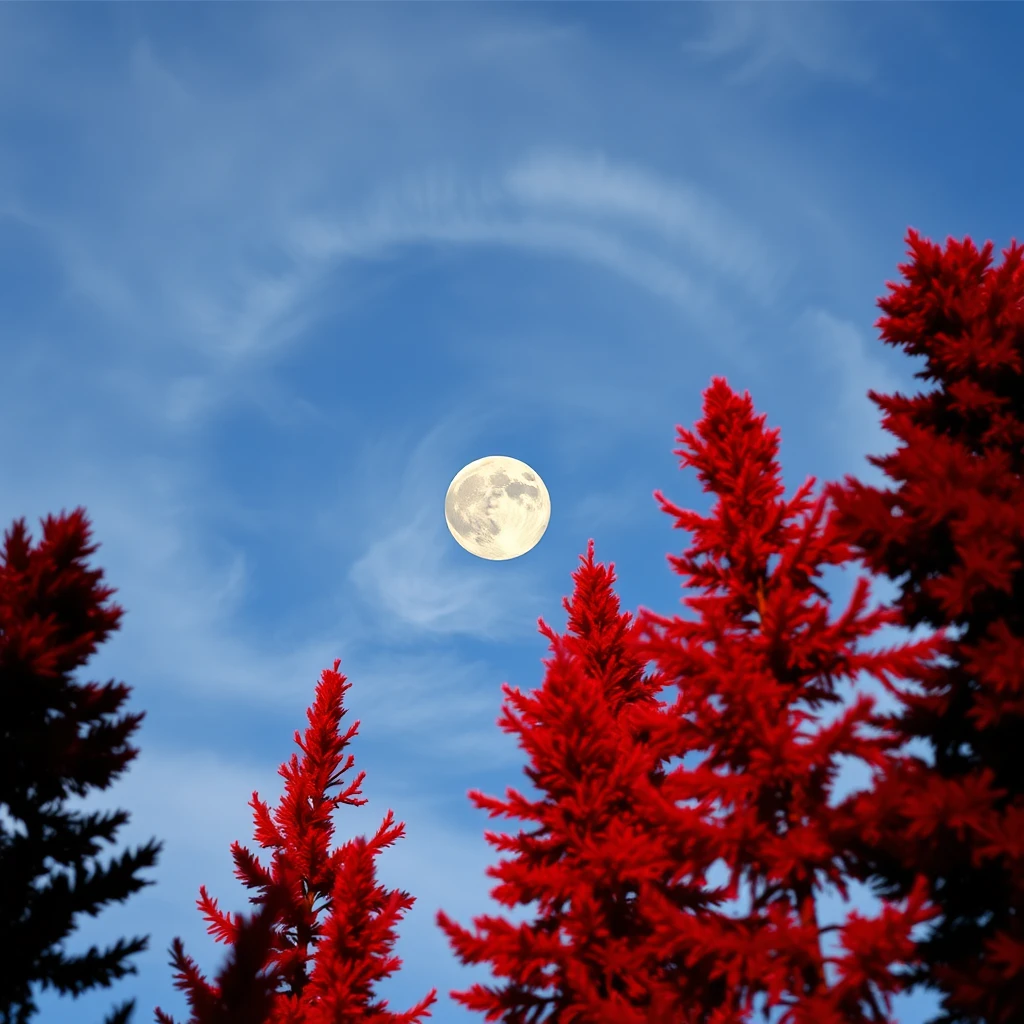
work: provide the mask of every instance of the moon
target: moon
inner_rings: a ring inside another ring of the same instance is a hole
[[[551,509],[549,492],[539,474],[524,462],[507,456],[494,455],[475,460],[458,472],[450,484],[445,499],[445,517],[448,528],[459,545],[475,556],[491,560],[506,560],[521,556],[535,547],[547,529]]]

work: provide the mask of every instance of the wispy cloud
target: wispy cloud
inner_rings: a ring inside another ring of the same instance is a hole
[[[388,476],[380,449],[368,469],[386,479],[401,479],[401,485],[383,493],[363,492],[369,513],[377,522],[376,538],[352,566],[348,576],[365,599],[377,610],[374,627],[380,636],[394,643],[408,642],[418,632],[437,636],[458,635],[493,640],[516,640],[533,631],[543,589],[528,559],[499,565],[483,564],[453,543],[444,520],[441,498],[461,464],[458,450],[464,449],[488,417],[479,414],[475,417],[460,415],[443,420],[410,451],[401,477]]]
[[[527,608],[536,607],[536,601],[522,600],[518,609],[510,609],[507,588],[500,586],[494,575],[476,567],[445,566],[451,547],[450,540],[442,536],[443,523],[440,527],[431,522],[438,517],[436,509],[419,512],[411,522],[372,545],[367,554],[354,565],[349,576],[365,596],[379,604],[383,617],[380,626],[385,635],[400,636],[411,627],[430,633],[474,636],[486,639],[510,639],[526,630]],[[522,585],[522,572],[515,572],[512,583]]]
[[[419,654],[402,651],[374,652],[361,645],[354,656],[342,661],[342,667],[354,684],[350,700],[359,717],[370,723],[386,723],[388,734],[400,733],[418,749],[427,750],[434,756],[443,752],[437,745],[461,737],[466,742],[473,742],[468,736],[480,724],[484,735],[493,740],[493,723],[500,700],[500,679],[494,668],[481,661],[465,660],[443,650]]]
[[[735,84],[749,84],[774,74],[796,71],[820,79],[829,79],[862,87],[873,86],[877,81],[877,69],[857,41],[863,21],[853,22],[842,5],[778,5],[756,2],[726,3],[699,7],[708,27],[704,36],[684,41],[683,50],[713,60],[736,58],[726,79]]]
[[[869,389],[890,394],[900,388],[900,383],[879,355],[873,353],[862,328],[823,309],[810,307],[799,316],[797,327],[805,346],[823,379],[831,382],[820,412],[820,422],[837,444],[849,455],[861,458],[866,455],[882,455],[894,449],[896,439],[882,428],[880,411],[867,395]],[[880,471],[865,461],[856,471],[865,479],[881,475]]]
[[[739,286],[763,300],[771,297],[779,285],[770,247],[747,225],[742,224],[706,192],[684,181],[667,181],[631,164],[613,162],[602,156],[550,153],[535,155],[514,166],[505,179],[510,193],[524,205],[593,216],[606,223],[608,219],[683,243],[695,265],[725,274]]]
[[[700,190],[684,182],[666,182],[631,165],[613,162],[604,157],[540,152],[516,163],[505,174],[468,180],[433,169],[383,186],[345,218],[305,217],[295,220],[289,231],[289,249],[308,259],[345,260],[373,258],[414,243],[500,246],[549,252],[601,267],[669,303],[709,332],[726,338],[737,333],[737,319],[719,293],[726,285],[710,279],[719,274],[763,301],[770,299],[779,285],[780,261],[751,227],[742,225]],[[683,251],[666,248],[665,241],[683,244]]]

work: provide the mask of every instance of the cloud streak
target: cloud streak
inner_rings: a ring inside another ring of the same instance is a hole
[[[825,10],[821,8],[777,8],[756,1],[701,7],[708,28],[704,36],[684,41],[683,51],[715,61],[739,56],[726,80],[738,85],[762,84],[771,75],[795,71],[818,80],[828,79],[863,89],[877,85],[878,71],[861,48],[851,44],[850,35],[862,35],[860,27],[849,20],[843,8]]]
[[[502,178],[473,183],[433,172],[400,182],[378,193],[349,218],[304,217],[295,222],[289,232],[289,248],[306,258],[338,261],[379,258],[396,249],[414,244],[489,245],[541,251],[595,265],[668,302],[709,333],[726,340],[739,334],[738,321],[719,296],[708,275],[723,274],[763,301],[770,299],[777,283],[766,245],[687,185],[668,185],[633,168],[610,163],[607,159],[540,154],[515,164]],[[688,243],[689,261],[680,252],[662,252],[664,239]],[[624,226],[636,239],[621,234]]]
[[[483,564],[453,543],[444,521],[442,497],[461,464],[453,452],[458,440],[463,448],[488,420],[485,414],[450,416],[437,425],[408,453],[397,495],[393,491],[375,494],[363,491],[369,514],[378,524],[377,537],[351,567],[348,578],[376,611],[374,630],[394,644],[415,641],[418,633],[440,636],[463,636],[494,641],[519,639],[535,630],[536,612],[543,590],[529,559],[501,565],[497,574],[491,563]],[[365,463],[365,471],[395,480],[385,467],[401,458],[401,442],[396,438],[390,456],[380,449]]]
[[[858,326],[823,309],[808,308],[798,317],[797,328],[811,357],[823,378],[831,383],[819,420],[832,438],[851,456],[881,455],[893,450],[895,439],[881,427],[879,410],[867,395],[869,388],[881,393],[892,393],[900,389],[900,383],[881,358],[870,350]],[[865,461],[856,470],[861,479],[883,480],[882,472]]]
[[[590,215],[606,222],[610,219],[628,227],[638,228],[685,244],[694,262],[707,265],[759,299],[768,302],[780,286],[773,269],[772,250],[755,232],[722,209],[713,197],[685,182],[667,182],[637,167],[608,160],[605,156],[585,157],[571,154],[547,153],[528,158],[512,168],[506,177],[508,192],[524,205]]]

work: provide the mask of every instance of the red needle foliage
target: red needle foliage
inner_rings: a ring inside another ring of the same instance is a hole
[[[4,949],[0,978],[0,1022],[24,1024],[38,1011],[30,992],[33,982],[75,996],[95,987],[104,987],[137,969],[126,960],[147,948],[147,938],[121,939],[100,953],[94,946],[82,955],[67,955],[62,948],[79,914],[95,915],[103,904],[122,901],[151,882],[140,880],[135,873],[154,865],[161,845],[154,840],[103,867],[95,863],[102,841],[109,843],[129,817],[125,811],[82,813],[64,807],[70,794],[81,798],[94,788],[107,789],[139,753],[128,742],[145,713],[115,716],[131,691],[124,683],[76,683],[72,676],[119,625],[123,610],[109,601],[114,589],[102,585],[103,570],[87,568],[86,560],[97,548],[89,543],[90,526],[83,509],[43,520],[41,541],[34,547],[21,519],[6,533],[0,565],[0,802],[22,828],[10,830],[0,821],[0,948]],[[127,1024],[134,1000],[114,1008],[106,1024]]]
[[[514,836],[485,832],[488,843],[511,856],[487,871],[499,881],[491,895],[507,908],[537,903],[534,921],[517,925],[490,914],[474,918],[475,935],[439,912],[437,920],[463,964],[489,963],[494,974],[509,980],[500,989],[477,984],[451,997],[489,1020],[517,1024],[589,1022],[596,1024],[686,1024],[702,1020],[692,1008],[726,1003],[728,996],[723,982],[707,981],[702,965],[686,961],[690,948],[677,937],[683,914],[700,914],[719,898],[705,886],[703,875],[710,862],[697,831],[674,836],[660,824],[677,813],[660,795],[666,744],[655,737],[658,721],[657,684],[644,676],[642,661],[631,652],[632,617],[619,611],[612,568],[593,563],[593,541],[575,579],[574,595],[563,602],[569,616],[569,634],[559,637],[540,619],[540,630],[552,643],[543,686],[526,695],[506,684],[501,729],[516,736],[531,762],[525,773],[541,796],[533,800],[509,788],[503,801],[472,790],[471,800],[491,815],[532,822],[537,827]]]
[[[434,990],[406,1013],[389,1011],[386,1000],[374,999],[374,985],[393,974],[402,964],[390,951],[397,938],[394,927],[415,901],[407,892],[386,889],[375,881],[375,857],[404,834],[404,823],[395,824],[390,810],[373,838],[357,837],[328,853],[333,832],[332,813],[339,805],[359,806],[367,802],[359,796],[365,773],[360,773],[341,790],[343,775],[353,767],[354,757],[342,753],[359,728],[358,720],[342,735],[338,730],[344,714],[343,695],[349,687],[336,659],[333,669],[322,672],[303,738],[296,730],[295,741],[304,754],[301,765],[296,754],[278,770],[287,783],[281,803],[272,817],[268,806],[252,793],[256,842],[274,851],[270,871],[238,841],[231,845],[237,878],[262,893],[249,901],[263,907],[248,921],[220,911],[203,886],[197,904],[208,922],[208,932],[234,948],[215,985],[207,983],[176,937],[171,948],[176,987],[186,992],[194,1024],[418,1024],[437,997]],[[173,1019],[157,1008],[155,1017],[160,1024],[174,1024]]]
[[[846,899],[848,812],[829,801],[841,758],[853,759],[878,770],[887,764],[894,740],[866,734],[874,699],[863,693],[826,723],[822,710],[843,703],[836,684],[865,673],[880,680],[905,677],[935,651],[934,639],[867,653],[861,643],[897,617],[890,610],[867,611],[868,581],[858,579],[847,609],[830,623],[828,595],[815,582],[824,566],[842,566],[849,558],[846,547],[829,536],[824,524],[826,499],[812,500],[813,477],[786,501],[777,460],[779,430],[765,430],[765,416],[755,416],[749,393],[738,397],[720,377],[705,391],[703,417],[692,432],[678,427],[679,455],[717,500],[707,517],[677,507],[655,492],[662,507],[694,540],[685,555],[668,559],[687,587],[700,593],[683,601],[697,615],[690,619],[639,612],[637,653],[655,664],[660,683],[678,686],[678,700],[665,718],[678,737],[675,752],[702,751],[702,761],[674,767],[664,783],[665,796],[681,805],[710,805],[704,832],[714,857],[729,870],[728,898],[748,897],[748,909],[683,917],[684,938],[740,1000],[740,1020],[751,1019],[755,999],[783,1010],[780,1020],[789,1024],[853,1024],[890,1019],[890,994],[901,987],[891,968],[910,954],[910,929],[931,917],[920,882],[911,887],[904,908],[886,904],[874,919],[852,911],[842,924],[823,926],[818,917],[818,895],[831,885]],[[692,829],[692,815],[681,812],[679,831]],[[839,940],[833,952],[824,948],[823,939]]]
[[[893,482],[892,490],[863,485],[850,476],[831,488],[837,529],[872,570],[898,582],[897,609],[904,625],[954,628],[944,647],[947,663],[913,675],[919,691],[898,693],[900,708],[887,724],[903,739],[925,741],[933,763],[918,757],[895,763],[862,804],[875,823],[862,854],[876,889],[895,898],[907,893],[914,876],[922,872],[942,917],[917,951],[924,964],[914,978],[942,991],[943,1024],[1007,1024],[1024,1020],[1024,598],[1024,247],[1011,244],[999,269],[991,268],[991,241],[979,252],[972,242],[949,239],[945,250],[910,231],[906,236],[912,261],[899,267],[905,278],[878,302],[885,315],[877,321],[884,341],[926,361],[916,376],[939,385],[917,396],[868,394],[884,413],[883,426],[901,442],[894,454],[869,459]]]

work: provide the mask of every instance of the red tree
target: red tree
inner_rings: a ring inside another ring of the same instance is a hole
[[[1024,1020],[1024,744],[1024,248],[1011,244],[999,269],[991,269],[991,241],[979,253],[972,242],[949,239],[946,251],[908,231],[911,262],[900,267],[906,283],[889,283],[878,324],[885,342],[926,360],[917,377],[936,383],[935,390],[914,396],[868,394],[884,413],[883,426],[902,443],[894,454],[869,459],[894,483],[892,490],[867,486],[850,477],[831,488],[837,528],[871,569],[900,583],[895,606],[904,625],[952,627],[958,632],[945,643],[946,664],[914,675],[920,691],[899,693],[900,709],[887,723],[903,739],[924,741],[932,754],[931,764],[918,757],[896,763],[865,800],[863,810],[878,823],[860,854],[878,891],[893,897],[903,896],[917,873],[927,876],[929,896],[942,912],[936,927],[916,950],[924,965],[913,977],[942,991],[943,1022],[1007,1024]]]
[[[101,841],[109,843],[129,817],[123,810],[108,814],[73,812],[64,807],[69,795],[84,796],[92,788],[107,789],[139,753],[128,742],[145,713],[115,716],[131,691],[123,683],[76,683],[72,676],[119,625],[123,610],[108,600],[115,591],[102,585],[103,570],[87,568],[86,560],[97,548],[89,544],[90,526],[82,508],[65,515],[45,518],[40,544],[33,546],[21,519],[5,535],[0,564],[0,802],[21,828],[10,831],[0,822],[0,945],[4,955],[0,976],[0,1022],[25,1024],[38,1009],[30,993],[33,982],[76,996],[93,987],[104,987],[137,969],[126,960],[147,947],[147,937],[122,940],[101,952],[92,946],[85,954],[69,955],[62,948],[79,914],[95,915],[104,904],[123,900],[150,883],[136,877],[137,871],[154,865],[161,845],[154,840],[104,867],[96,863]],[[127,1024],[135,1001],[128,1001],[113,1010],[107,1024]]]
[[[896,617],[890,610],[867,611],[868,583],[859,578],[846,611],[830,622],[828,596],[815,582],[824,566],[845,564],[850,554],[824,527],[825,499],[812,500],[813,477],[786,501],[777,460],[779,430],[766,430],[747,393],[738,397],[720,377],[705,391],[703,418],[692,432],[678,427],[679,455],[717,500],[708,517],[680,509],[656,492],[663,509],[694,536],[686,555],[669,558],[675,570],[699,594],[685,599],[695,618],[661,617],[643,609],[638,616],[638,656],[655,664],[661,682],[679,686],[678,700],[666,718],[678,737],[675,753],[702,750],[702,762],[674,767],[664,785],[667,797],[678,802],[711,805],[706,833],[713,855],[729,869],[728,896],[749,895],[749,910],[682,918],[686,941],[741,998],[743,1019],[749,1019],[754,999],[763,995],[767,1007],[785,1007],[782,1020],[791,1024],[849,1024],[887,1020],[891,993],[901,987],[891,968],[910,954],[910,929],[931,916],[918,883],[902,909],[887,904],[874,919],[852,911],[841,925],[825,927],[818,920],[817,895],[829,884],[845,896],[850,811],[829,801],[842,756],[879,769],[888,763],[893,739],[866,735],[874,699],[862,693],[826,725],[821,710],[841,702],[836,683],[865,673],[880,680],[904,677],[935,651],[934,639],[867,653],[860,644]],[[838,951],[829,956],[822,937],[838,931]],[[682,832],[693,827],[687,813],[676,826]]]
[[[336,659],[333,669],[322,672],[303,738],[296,730],[295,741],[304,754],[301,765],[296,755],[278,770],[286,781],[285,792],[274,816],[254,791],[252,798],[257,843],[274,851],[270,871],[237,841],[231,845],[237,878],[262,893],[249,901],[263,906],[248,922],[220,911],[203,886],[197,904],[209,923],[209,934],[235,948],[214,986],[205,980],[176,937],[172,942],[172,965],[177,971],[175,986],[187,992],[191,1013],[190,1024],[334,1024],[343,1020],[371,1024],[417,1024],[436,999],[435,990],[404,1014],[387,1010],[387,1001],[374,998],[374,984],[396,972],[402,961],[389,953],[397,937],[393,928],[415,901],[407,892],[386,889],[375,881],[375,857],[405,833],[403,823],[394,824],[391,810],[371,840],[359,836],[328,853],[333,827],[330,814],[340,805],[361,806],[362,772],[334,796],[328,793],[354,764],[353,756],[342,757],[346,746],[359,729],[358,720],[341,736],[344,693],[349,687]],[[155,1017],[160,1024],[174,1024],[173,1019],[158,1009]]]
[[[559,637],[540,619],[540,631],[550,639],[552,653],[541,688],[526,695],[506,685],[500,728],[517,736],[531,763],[525,772],[541,797],[532,800],[509,788],[504,801],[471,791],[471,800],[490,814],[535,823],[535,828],[514,836],[485,832],[489,844],[512,855],[487,871],[499,881],[491,895],[507,908],[538,903],[534,921],[517,925],[490,915],[474,918],[474,935],[440,912],[437,919],[463,964],[490,963],[493,973],[509,980],[500,989],[479,984],[451,996],[491,1021],[615,1024],[681,1024],[702,1021],[694,1007],[727,1006],[730,997],[723,982],[706,980],[701,963],[687,962],[689,947],[677,937],[682,916],[703,913],[720,898],[703,883],[709,861],[698,826],[688,833],[672,834],[661,825],[679,813],[661,795],[667,746],[659,734],[657,683],[644,676],[642,662],[631,650],[632,625],[613,592],[614,570],[593,562],[593,541],[576,574],[573,598],[563,601],[569,616],[569,634]]]

